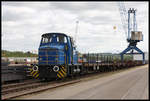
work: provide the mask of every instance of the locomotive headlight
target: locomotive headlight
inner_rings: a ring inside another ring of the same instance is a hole
[[[78,70],[74,69],[74,71],[73,69],[74,73]]]
[[[77,72],[80,72],[80,70],[81,69],[77,68]]]
[[[97,66],[97,70],[99,70],[99,66]]]
[[[36,65],[32,67],[33,72],[34,71],[38,71],[38,65],[37,67]]]
[[[59,71],[59,67],[58,66],[54,66],[53,69],[54,72],[58,72]]]

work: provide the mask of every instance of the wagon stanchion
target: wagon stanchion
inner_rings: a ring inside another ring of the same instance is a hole
[[[99,54],[99,62],[100,60],[99,67],[99,72],[101,70],[102,62],[101,58],[101,54]]]
[[[105,55],[103,56],[104,62],[104,66],[103,64],[104,69],[103,69],[105,73],[105,69],[106,61]]]
[[[115,60],[116,58],[115,63],[115,70],[119,69],[118,68],[118,66],[117,62],[118,64],[117,57],[116,55]]]
[[[114,56],[112,56],[112,63],[113,73],[114,71]]]
[[[108,66],[107,67],[109,72],[110,70],[110,56],[108,54]]]
[[[111,71],[111,65],[110,61],[111,57],[110,54],[108,59],[109,63],[109,71]]]
[[[112,70],[111,61],[111,55],[109,56],[110,58],[109,57],[110,68],[110,72]]]
[[[92,57],[92,65],[94,69],[95,72],[95,57],[93,52]]]
[[[90,57],[89,56],[89,52],[88,55],[88,64],[87,73],[88,71],[89,65],[89,61]]]
[[[83,61],[84,63],[83,58],[83,54],[81,58],[83,59],[81,60],[82,66],[82,70],[81,68],[82,72],[83,74],[84,68],[83,70],[84,66],[84,65]]]
[[[99,71],[99,62],[98,58],[99,54],[97,52],[97,71]]]
[[[113,69],[113,54],[111,57],[111,61],[112,71]]]
[[[102,55],[102,73],[104,70],[104,55]]]
[[[107,71],[109,71],[109,55],[107,55]]]
[[[108,68],[109,64],[108,59],[108,55],[106,55],[106,72],[109,71]]]
[[[104,67],[103,65],[104,69],[104,73],[105,71],[105,69],[106,65],[105,67],[106,63],[106,59],[105,54],[103,58],[104,58]]]

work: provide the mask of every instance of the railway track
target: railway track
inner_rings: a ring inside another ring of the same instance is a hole
[[[18,87],[16,86],[12,88],[9,88],[1,91],[3,92],[1,94],[3,95],[15,92],[29,89],[34,88],[35,88],[41,85],[42,84],[38,82],[36,83],[35,81],[35,83],[24,85]]]
[[[43,82],[35,82],[31,84],[29,83],[23,84],[18,86],[14,86],[11,88],[12,87],[6,88],[2,88],[1,94],[2,96],[2,100],[5,100],[17,97],[23,95],[29,94],[42,91],[45,90],[54,88],[62,86],[71,84],[75,83],[80,82],[80,80],[76,80],[66,79],[68,80],[60,81],[59,79],[59,81]]]
[[[6,84],[2,84],[2,90],[9,89],[9,88],[13,88],[23,86],[28,84],[32,84],[36,82],[40,82],[40,80],[36,80],[30,79],[32,80],[27,80],[17,83]]]

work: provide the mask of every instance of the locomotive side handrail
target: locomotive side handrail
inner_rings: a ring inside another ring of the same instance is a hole
[[[41,60],[41,62],[57,62],[55,61],[47,61]],[[58,61],[61,62],[65,62],[63,61]]]
[[[66,56],[64,55],[45,55],[48,56]],[[46,56],[44,55],[39,55],[39,57]]]

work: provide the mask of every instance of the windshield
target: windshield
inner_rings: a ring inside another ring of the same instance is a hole
[[[54,34],[55,35],[43,36],[42,39],[41,43],[67,43],[67,39],[66,36],[62,35],[57,35],[57,36]]]

